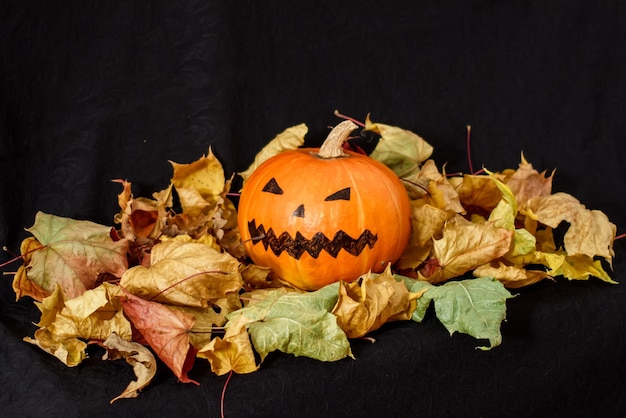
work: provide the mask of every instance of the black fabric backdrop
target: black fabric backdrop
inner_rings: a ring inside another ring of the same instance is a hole
[[[308,125],[307,145],[318,145],[338,119],[332,113],[336,109],[362,120],[370,112],[373,120],[410,129],[435,146],[434,160],[450,172],[468,170],[465,146],[466,125],[471,125],[473,166],[499,170],[518,166],[521,151],[538,170],[556,170],[554,190],[570,193],[590,208],[603,210],[623,234],[626,227],[625,205],[626,65],[626,6],[617,0],[465,1],[271,1],[28,1],[5,1],[0,6],[0,243],[15,253],[38,211],[111,225],[120,189],[111,179],[129,179],[136,196],[146,196],[165,187],[171,176],[170,160],[187,164],[213,148],[228,174],[245,169],[262,146],[284,128],[304,122]],[[624,416],[626,412],[626,289],[594,280],[587,282],[545,282],[523,289],[507,303],[507,320],[502,326],[503,344],[487,353],[474,348],[480,343],[466,335],[450,335],[432,315],[421,324],[406,322],[389,324],[373,334],[377,342],[353,341],[355,358],[328,364],[278,353],[271,355],[257,373],[233,376],[224,395],[225,416],[401,416],[408,415],[470,417],[533,416]],[[98,349],[79,367],[69,368],[21,339],[32,334],[39,315],[31,300],[15,302],[8,275],[0,283],[0,416],[179,416],[219,416],[224,377],[213,376],[206,362],[198,361],[191,375],[201,386],[179,383],[163,365],[153,383],[138,398],[109,405],[134,375],[124,362],[104,362]],[[613,277],[621,283],[626,277],[623,240],[617,242]],[[15,263],[2,271],[16,271]]]

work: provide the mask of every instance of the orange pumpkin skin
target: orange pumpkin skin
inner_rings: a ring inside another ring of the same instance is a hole
[[[238,223],[243,244],[248,255],[255,264],[269,268],[274,275],[303,290],[315,290],[338,280],[351,282],[369,271],[380,272],[401,256],[408,242],[411,228],[410,217],[411,210],[407,192],[396,174],[383,164],[364,155],[346,151],[346,156],[325,159],[318,156],[318,149],[305,148],[283,152],[271,158],[258,167],[246,181],[241,193],[238,209]]]

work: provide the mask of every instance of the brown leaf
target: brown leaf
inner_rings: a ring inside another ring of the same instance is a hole
[[[349,338],[359,338],[381,327],[384,323],[397,320],[409,320],[416,306],[416,300],[424,292],[416,293],[410,293],[404,283],[395,279],[392,274],[389,266],[382,274],[374,274],[370,273],[361,277],[359,281],[350,283],[341,282],[339,288],[339,298],[332,312],[337,318],[337,323]]]
[[[545,176],[545,171],[541,173],[534,169],[532,164],[528,163],[522,153],[522,160],[517,170],[509,177],[504,181],[511,190],[515,196],[520,210],[525,210],[528,200],[535,197],[548,196],[552,193],[552,181],[554,172],[548,177]]]
[[[139,392],[149,384],[155,376],[157,368],[156,360],[150,350],[135,342],[125,340],[113,332],[101,345],[108,351],[103,355],[103,360],[110,360],[125,359],[128,364],[132,365],[134,373],[137,379],[130,382],[121,394],[111,400],[110,404],[120,399],[137,397]]]
[[[160,303],[148,301],[133,295],[125,291],[125,295],[122,301],[124,311],[136,328],[154,350],[158,357],[171,369],[182,383],[199,383],[187,377],[187,373],[191,368],[195,354],[195,349],[191,346],[188,334],[194,325],[194,319],[185,313],[178,311],[172,311]]]

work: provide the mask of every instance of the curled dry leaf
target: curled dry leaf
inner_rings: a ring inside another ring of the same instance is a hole
[[[131,381],[121,394],[111,400],[110,404],[120,399],[137,397],[140,391],[146,387],[152,380],[156,374],[157,367],[156,360],[150,350],[138,343],[125,340],[115,333],[112,333],[101,345],[107,350],[103,357],[103,360],[110,360],[125,359],[127,363],[131,365],[137,380]]]
[[[361,277],[359,281],[350,283],[341,282],[339,286],[339,298],[332,312],[336,317],[339,325],[349,338],[359,338],[379,328],[385,323],[398,320],[410,320],[416,305],[415,301],[424,292],[410,293],[404,283],[397,280],[392,274],[389,266],[382,274],[367,274]]]

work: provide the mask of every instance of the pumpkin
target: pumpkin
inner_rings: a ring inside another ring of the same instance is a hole
[[[407,244],[410,233],[410,205],[406,189],[396,174],[383,164],[365,155],[343,150],[342,145],[357,126],[350,121],[343,121],[332,130],[320,149],[303,148],[281,152],[261,164],[243,184],[238,207],[238,223],[243,244],[247,254],[255,264],[269,268],[273,275],[303,290],[315,290],[338,280],[351,282],[368,272],[380,272],[401,256]]]

